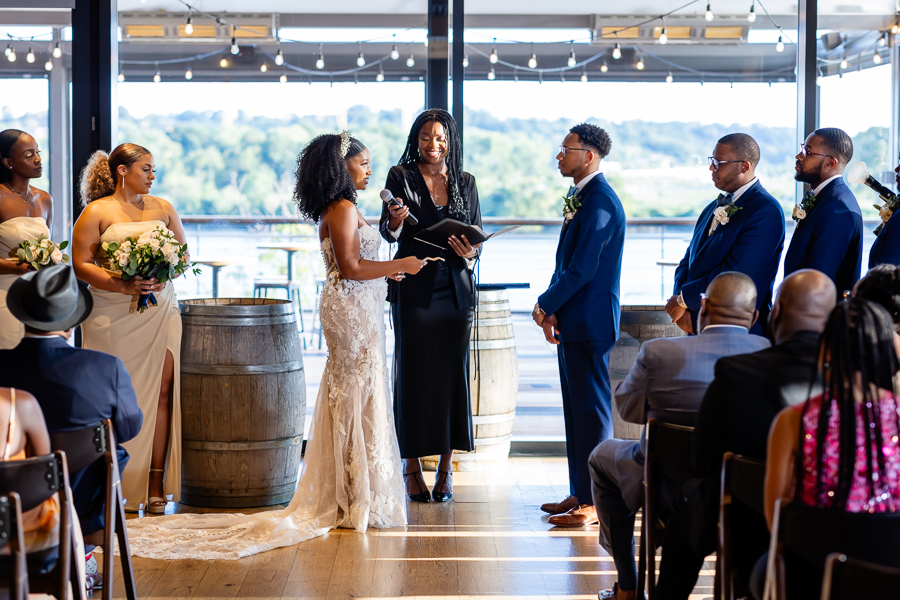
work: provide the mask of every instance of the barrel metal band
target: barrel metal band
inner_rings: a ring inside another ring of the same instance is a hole
[[[236,326],[240,327],[263,326],[268,326],[292,323],[296,323],[296,316],[293,312],[287,315],[267,317],[243,317],[203,316],[186,314],[181,317],[185,325],[198,326]]]
[[[478,327],[488,327],[499,326],[512,325],[512,317],[494,318],[484,319],[479,317],[477,324]]]
[[[481,438],[476,437],[474,441],[475,447],[484,446],[494,445],[506,443],[511,443],[512,433],[506,435],[502,436],[495,437]]]
[[[507,290],[492,290],[488,291],[478,291],[478,297],[479,303],[492,302],[508,302],[508,295]]]
[[[278,316],[294,313],[292,301],[278,300],[267,304],[194,304],[189,301],[183,301],[179,303],[182,314],[209,316],[221,316],[225,315],[242,316],[257,316],[261,317]]]
[[[471,342],[471,350],[475,351],[488,350],[495,350],[511,348],[516,348],[515,338],[507,338],[509,339],[491,340],[479,340]]]
[[[251,442],[222,442],[182,440],[182,445],[184,449],[205,451],[235,451],[266,450],[301,445],[303,435],[295,436],[271,440]]]
[[[303,364],[302,360],[297,360],[284,363],[277,363],[265,365],[226,365],[222,366],[197,364],[181,364],[181,373],[205,375],[236,375],[276,373],[289,372],[303,370]]]
[[[514,420],[516,414],[516,410],[505,413],[485,415],[473,415],[472,420],[473,425],[482,425],[499,423]]]

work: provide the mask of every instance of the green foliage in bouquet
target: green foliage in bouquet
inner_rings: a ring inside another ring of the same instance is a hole
[[[27,263],[35,270],[39,270],[44,267],[62,264],[68,264],[70,260],[69,256],[61,252],[68,246],[68,241],[57,244],[42,234],[37,238],[21,242],[15,252],[15,256],[20,262]]]

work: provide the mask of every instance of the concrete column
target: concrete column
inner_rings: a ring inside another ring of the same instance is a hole
[[[49,75],[49,112],[48,121],[49,125],[50,191],[53,201],[53,219],[51,239],[58,240],[70,240],[72,228],[72,212],[73,194],[71,168],[69,102],[70,71],[66,65],[66,57],[55,60],[55,66]],[[61,29],[55,27],[53,44],[61,43]]]

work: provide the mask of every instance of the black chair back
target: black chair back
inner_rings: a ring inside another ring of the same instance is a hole
[[[694,472],[692,462],[692,439],[694,428],[662,422],[655,419],[650,419],[647,428],[647,456],[653,455],[653,464],[661,464],[687,477],[691,477]]]
[[[833,553],[827,557],[825,568],[825,575],[823,579],[821,600],[856,600],[860,598],[875,600],[894,598],[900,593],[900,569],[885,567],[867,562],[848,558],[845,554]]]
[[[60,490],[62,479],[62,457],[57,454],[10,461],[0,461],[0,495],[5,495],[11,492],[19,493],[22,513],[30,510],[45,501]]]
[[[764,502],[763,493],[765,477],[765,462],[748,458],[741,455],[733,455],[728,466],[725,485],[732,498],[739,500],[759,515],[764,515]]]
[[[731,600],[735,597],[734,586],[734,568],[732,564],[731,505],[735,498],[759,514],[763,516],[763,493],[765,474],[765,462],[726,452],[723,456],[720,480],[718,542],[716,561],[715,594],[716,600]]]
[[[104,457],[104,453],[108,447],[108,438],[106,429],[101,422],[94,425],[73,431],[50,433],[51,449],[65,451],[69,472],[74,473],[83,469]]]
[[[6,495],[0,497],[0,548],[8,547],[10,557],[4,557],[3,570],[11,571],[10,600],[27,600],[30,592],[27,565],[24,549],[24,535],[21,527],[22,519],[19,496],[14,491]]]

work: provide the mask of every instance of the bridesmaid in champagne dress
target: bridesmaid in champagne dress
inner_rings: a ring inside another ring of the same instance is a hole
[[[29,265],[8,259],[10,252],[26,239],[35,239],[41,235],[50,238],[49,226],[52,218],[52,199],[47,192],[32,187],[29,181],[41,177],[42,167],[38,144],[31,135],[19,130],[10,129],[0,132],[0,349],[11,349],[17,346],[24,334],[24,327],[8,310],[6,304],[7,291],[14,281],[29,269]]]
[[[107,260],[101,244],[138,236],[158,226],[166,226],[182,244],[187,241],[179,215],[169,202],[148,194],[155,176],[153,158],[149,151],[136,144],[120,144],[109,156],[100,150],[93,155],[81,175],[81,194],[85,207],[74,227],[72,250],[73,265],[79,278],[90,285],[94,301],[93,313],[82,325],[84,347],[114,355],[122,360],[132,379],[139,405],[144,414],[143,427],[137,437],[123,445],[132,457],[123,475],[123,492],[126,499],[126,510],[137,511],[142,504],[145,511],[154,514],[164,514],[167,495],[175,502],[180,500],[181,468],[181,421],[179,367],[181,336],[180,314],[173,285],[136,277],[127,281],[112,276],[106,269]],[[143,312],[136,311],[139,295],[155,294],[158,305]]]

